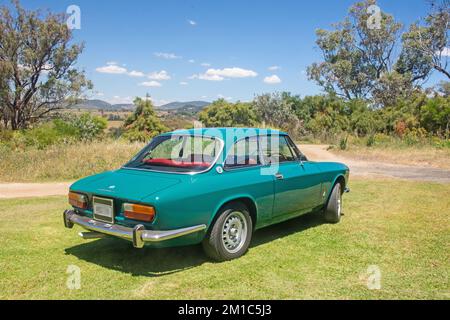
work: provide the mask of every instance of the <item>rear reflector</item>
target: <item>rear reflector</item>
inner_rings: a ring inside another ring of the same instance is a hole
[[[153,221],[153,220],[155,216],[155,211],[153,207],[149,206],[125,203],[123,206],[124,211],[124,215],[125,217],[130,219],[149,222]]]
[[[69,192],[68,199],[69,197],[69,204],[70,204],[75,207],[83,209],[86,209],[88,206],[88,201],[86,196],[84,195],[73,192]]]

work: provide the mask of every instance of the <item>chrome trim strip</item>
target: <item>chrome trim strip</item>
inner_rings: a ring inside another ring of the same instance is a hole
[[[130,228],[118,225],[105,223],[84,216],[78,215],[74,210],[66,210],[64,213],[64,221],[68,221],[72,224],[76,224],[91,232],[87,234],[87,237],[99,236],[98,234],[114,236],[134,243],[132,244],[137,248],[142,248],[145,242],[159,242],[168,240],[205,230],[207,226],[205,224],[178,229],[170,230],[145,230],[143,225],[138,225],[133,228]],[[67,228],[69,225],[65,224]]]
[[[121,169],[140,171],[155,172],[160,173],[173,174],[190,175],[194,175],[208,172],[209,171],[215,166],[220,156],[224,150],[225,143],[222,139],[217,137],[205,135],[197,135],[180,134],[178,135],[173,135],[176,136],[185,136],[202,137],[206,137],[220,142],[220,149],[210,167],[202,171],[194,172],[179,172],[163,171],[147,169],[134,168],[122,166]]]

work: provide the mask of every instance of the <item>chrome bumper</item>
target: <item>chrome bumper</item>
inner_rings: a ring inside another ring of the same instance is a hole
[[[201,225],[178,229],[162,231],[158,230],[146,230],[143,225],[137,225],[133,228],[130,228],[118,225],[110,224],[94,220],[91,218],[79,215],[74,210],[66,210],[63,215],[65,228],[72,228],[74,224],[76,224],[92,232],[80,233],[80,236],[86,239],[101,238],[107,235],[116,237],[133,242],[132,243],[135,248],[142,248],[146,242],[159,242],[183,236],[204,230],[206,229],[206,225]]]

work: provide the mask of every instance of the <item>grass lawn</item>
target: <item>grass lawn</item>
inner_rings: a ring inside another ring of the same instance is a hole
[[[65,197],[6,200],[0,200],[0,299],[72,299],[79,298],[94,299],[103,298],[120,299],[210,299],[298,299],[321,298],[352,299],[411,298],[450,299],[450,185],[408,182],[397,180],[353,180],[351,184],[352,192],[344,199],[345,215],[341,223],[336,225],[325,225],[317,214],[312,214],[256,232],[249,253],[238,260],[222,263],[213,263],[206,260],[199,246],[159,250],[151,249],[136,250],[128,243],[117,239],[83,240],[77,236],[78,226],[69,231],[62,226],[62,212],[67,206]],[[69,290],[66,285],[68,275],[66,271],[69,265],[77,265],[81,270],[81,290]],[[381,290],[369,290],[367,267],[377,265],[381,272]]]

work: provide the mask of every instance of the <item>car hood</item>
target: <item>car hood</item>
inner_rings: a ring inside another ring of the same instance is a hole
[[[71,190],[95,195],[139,201],[155,193],[180,183],[180,179],[175,176],[168,174],[147,171],[143,171],[124,169],[106,172],[82,179],[74,183],[70,188]]]

